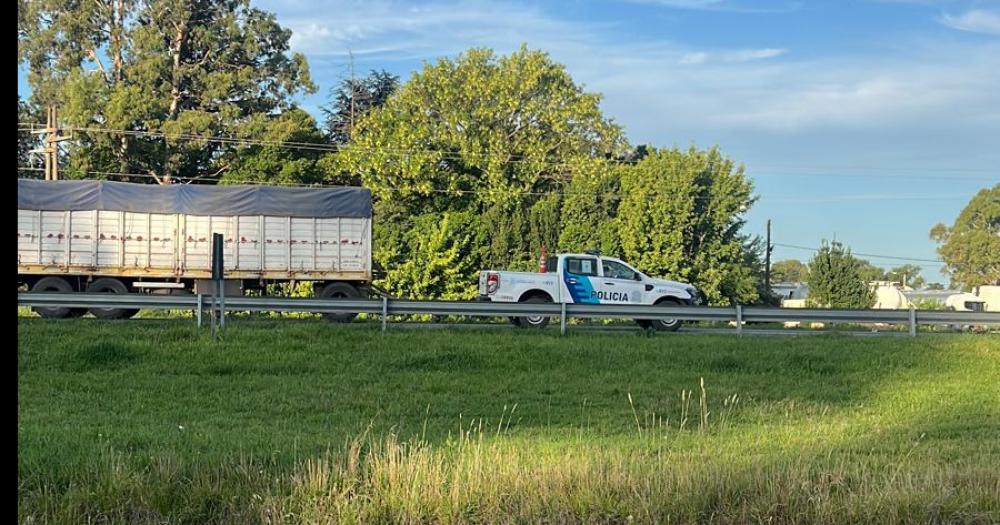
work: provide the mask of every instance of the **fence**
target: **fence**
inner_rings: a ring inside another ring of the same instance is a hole
[[[383,330],[387,329],[390,315],[420,315],[486,317],[544,316],[559,317],[561,334],[567,331],[567,318],[616,318],[639,319],[673,318],[685,321],[735,322],[737,335],[741,333],[744,323],[767,322],[881,323],[895,325],[908,325],[910,335],[915,337],[918,325],[1000,325],[1000,312],[920,311],[912,310],[787,309],[749,306],[719,307],[573,304],[557,303],[507,303],[397,300],[384,298],[368,300],[256,297],[227,297],[224,309],[231,311],[337,313],[364,313],[380,316]],[[172,310],[194,310],[197,322],[201,327],[203,311],[212,308],[204,295],[106,294],[80,293],[46,293],[18,292],[18,305],[33,307],[110,308]],[[216,307],[214,312],[224,317],[225,313]]]

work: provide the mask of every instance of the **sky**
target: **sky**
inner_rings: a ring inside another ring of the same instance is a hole
[[[330,88],[349,75],[349,54],[358,73],[384,68],[406,80],[424,64],[482,45],[506,54],[523,45],[550,53],[588,91],[601,93],[604,113],[623,126],[632,145],[720,147],[727,156],[744,165],[759,198],[747,216],[746,233],[764,235],[766,220],[772,220],[773,260],[811,258],[811,251],[784,246],[816,247],[825,239],[842,241],[858,253],[933,260],[937,258],[928,230],[939,221],[950,225],[976,192],[1000,181],[1000,0],[554,0],[546,2],[447,0],[408,2],[389,0],[255,0],[253,5],[276,14],[279,23],[292,30],[291,48],[306,55],[319,93],[299,98],[302,106],[319,118]],[[935,262],[918,262],[928,280],[948,283]],[[866,257],[882,267],[896,266],[908,261]]]

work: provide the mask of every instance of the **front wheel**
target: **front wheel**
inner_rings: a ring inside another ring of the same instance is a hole
[[[642,328],[657,331],[677,332],[683,323],[681,320],[672,318],[663,318],[651,320],[635,320]],[[658,306],[663,306],[672,307],[681,306],[681,303],[672,299],[665,299],[655,304]]]
[[[547,316],[539,315],[537,316],[522,316],[514,318],[517,326],[521,328],[534,328],[538,329],[543,328],[549,323],[549,319]],[[536,304],[545,303],[551,303],[552,301],[545,297],[536,296],[520,301],[523,303],[532,303]]]

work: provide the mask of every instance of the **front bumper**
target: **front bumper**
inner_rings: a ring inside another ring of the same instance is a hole
[[[486,295],[478,295],[474,300],[474,301],[479,302],[492,302],[492,298],[490,296]]]

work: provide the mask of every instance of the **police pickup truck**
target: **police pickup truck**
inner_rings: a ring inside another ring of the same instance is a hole
[[[584,254],[563,254],[549,258],[545,273],[495,271],[491,270],[482,271],[479,276],[479,301],[538,303],[553,302],[597,304],[663,305],[670,306],[702,304],[703,300],[698,291],[690,284],[649,277],[620,260],[592,252]],[[636,320],[642,327],[664,331],[676,331],[681,325],[681,320],[665,318],[654,320]],[[515,325],[522,327],[544,327],[550,319],[544,316],[524,316],[511,319]]]

